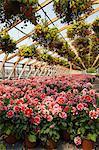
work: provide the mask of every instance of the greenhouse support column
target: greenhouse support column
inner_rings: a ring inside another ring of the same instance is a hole
[[[31,68],[29,72],[28,73],[26,78],[28,78],[32,72],[35,65],[39,63],[36,61],[31,64]]]
[[[14,78],[16,78],[16,68],[14,68]],[[14,64],[15,66],[15,63]]]
[[[45,76],[47,72],[47,67],[49,66],[45,67],[44,73],[43,76]]]
[[[19,79],[20,79],[24,71],[30,60],[29,58],[27,62],[26,60],[26,63],[24,65],[23,69],[22,69],[20,74],[18,78]]]
[[[72,64],[73,63],[69,62],[70,66],[70,75],[72,72]]]
[[[43,76],[45,76],[47,72],[47,63],[44,70]]]
[[[99,53],[95,60],[92,66],[93,68],[99,59]]]
[[[57,68],[56,71],[56,75],[59,76],[60,74],[60,70],[59,65],[55,68]]]
[[[31,67],[28,73],[26,78],[28,78],[30,75],[33,69],[34,65],[31,65]]]
[[[47,76],[51,75],[50,74],[50,70],[51,72],[50,67],[49,65],[48,70]]]
[[[51,67],[51,71],[50,75],[53,76],[53,68],[54,66]]]
[[[2,64],[0,64],[0,73],[2,70],[3,66],[5,63],[8,57],[8,53],[7,55],[6,53],[3,59]]]
[[[5,65],[4,63],[2,70],[2,76],[4,80],[5,78]]]
[[[13,67],[11,72],[8,77],[8,79],[10,79],[13,73],[13,72],[20,60],[23,60],[21,59],[23,58],[19,57]]]
[[[54,76],[58,75],[57,74],[57,64],[54,69]]]
[[[45,68],[47,64],[45,64],[41,69],[41,71],[39,75],[40,76],[44,75],[42,74],[45,69]]]
[[[56,74],[56,64],[53,69],[53,76],[57,75]]]
[[[52,76],[54,76],[54,72],[55,64],[52,68]]]
[[[34,74],[34,76],[36,76],[38,72],[41,67],[42,63],[41,63]]]
[[[56,65],[56,68],[55,75],[57,75],[57,71],[58,69]]]

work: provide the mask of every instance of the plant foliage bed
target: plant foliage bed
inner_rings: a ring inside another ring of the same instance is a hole
[[[18,141],[22,141],[24,146],[27,147],[31,144],[36,146],[39,140],[42,146],[50,148],[54,147],[55,149],[57,145],[62,139],[70,143],[74,144],[79,148],[80,148],[83,140],[86,139],[95,142],[97,138],[98,134],[98,121],[99,110],[98,106],[99,102],[99,93],[96,93],[92,88],[92,83],[96,76],[86,75],[66,75],[68,76],[44,77],[33,77],[29,79],[4,80],[0,82],[0,126],[1,134],[4,138],[5,142],[12,144]],[[68,139],[63,139],[64,131],[68,133],[69,135]],[[13,140],[11,142],[10,140],[13,136]],[[49,142],[50,142],[52,147],[50,147]]]

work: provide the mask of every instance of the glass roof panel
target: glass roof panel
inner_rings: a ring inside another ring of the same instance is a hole
[[[38,0],[38,1],[40,4],[44,2],[46,0]]]
[[[95,19],[95,18],[99,17],[99,11],[97,11],[97,12],[89,16],[86,20],[86,21],[90,23],[94,21]]]
[[[40,18],[39,22],[40,23],[42,19],[47,19],[47,18],[42,10],[41,9],[36,13],[39,13],[37,14],[41,16],[41,20]]]
[[[50,3],[50,4],[44,7],[43,9],[49,17],[51,19],[55,17],[56,17],[56,13],[55,15],[53,8],[53,3]]]
[[[27,34],[33,30],[34,26],[32,23],[28,22],[27,23],[25,26],[24,22],[22,22],[16,26],[18,29]]]
[[[25,59],[19,62],[21,64],[25,63],[28,59],[29,58],[23,58]]]
[[[0,61],[3,61],[3,59],[5,55],[4,53],[2,54],[0,54]]]
[[[15,63],[17,61],[18,57],[19,56],[15,56],[15,57],[7,61],[7,62],[11,62]]]
[[[28,45],[28,46],[32,44],[33,44],[33,42],[32,38],[28,37],[30,38],[27,38],[21,42],[17,44],[17,47],[19,47],[23,45]]]
[[[17,40],[23,37],[25,34],[24,34],[18,30],[14,27],[13,29],[12,27],[12,29],[8,31],[9,35],[14,39]]]
[[[65,25],[67,24],[62,24],[61,21],[61,19],[58,19],[58,20],[54,22],[54,25],[58,28],[60,28],[64,26]]]

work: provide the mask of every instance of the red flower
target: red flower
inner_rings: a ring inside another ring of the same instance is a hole
[[[84,105],[81,103],[80,103],[77,105],[77,109],[80,111],[82,111],[84,109]]]
[[[33,112],[32,108],[26,108],[25,112],[24,112],[26,117],[30,117],[33,113]]]
[[[19,104],[23,104],[24,102],[24,100],[20,99],[19,99],[16,104],[18,105]]]
[[[92,97],[91,97],[88,95],[86,95],[85,98],[86,101],[91,102],[92,102]]]
[[[10,104],[13,105],[15,101],[16,100],[10,100]]]
[[[13,110],[15,111],[13,112],[20,112],[20,107],[18,106],[14,106]]]
[[[9,110],[6,115],[7,118],[12,118],[14,116],[14,112],[11,110]]]
[[[39,116],[35,116],[37,117],[34,117],[34,124],[36,125],[40,124],[40,120],[41,121]]]
[[[58,97],[56,101],[59,103],[57,104],[64,104],[65,101],[64,97]]]
[[[70,107],[68,106],[67,105],[64,109],[64,112],[69,112],[70,111]]]

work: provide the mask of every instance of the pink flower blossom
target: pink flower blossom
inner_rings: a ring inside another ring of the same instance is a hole
[[[53,120],[53,117],[50,115],[47,116],[47,121],[50,122]]]
[[[89,117],[92,119],[97,119],[98,117],[98,115],[97,111],[93,110],[92,110],[90,111],[89,112]]]
[[[33,113],[33,112],[32,108],[26,108],[26,109],[24,113],[26,117],[30,117]]]
[[[53,129],[55,126],[53,123],[49,128]]]
[[[59,112],[59,117],[65,119],[67,118],[67,113],[63,112],[61,112],[60,114]]]
[[[80,103],[77,105],[77,109],[80,111],[82,111],[84,109],[84,105],[81,103]]]
[[[80,143],[82,142],[80,137],[78,136],[74,138],[74,142],[77,146],[82,144]]]
[[[91,89],[89,92],[89,93],[91,96],[95,96],[95,90]]]
[[[3,106],[3,110],[7,111],[8,109],[8,107],[7,106]]]
[[[15,100],[10,100],[10,104],[13,105],[15,102]]]
[[[16,107],[15,105],[13,109],[15,113],[16,111],[17,113],[20,112],[20,107],[16,105]]]
[[[24,102],[24,100],[22,99],[18,99],[20,100],[17,100],[16,104],[19,105],[19,104],[23,104]]]
[[[73,89],[73,93],[76,94],[78,94],[78,90],[77,89]]]
[[[35,125],[39,125],[41,120],[40,121],[40,117],[39,116],[35,116],[34,119],[34,123]]]
[[[96,109],[98,115],[99,117],[99,108]]]
[[[11,110],[9,110],[6,115],[7,118],[12,118],[14,116],[14,112]]]
[[[56,100],[57,103],[60,104],[64,104],[65,100],[65,98],[63,97],[58,97]]]

